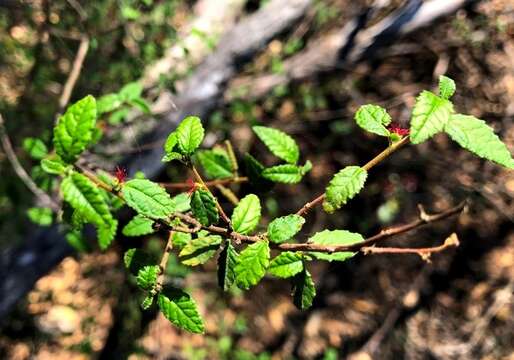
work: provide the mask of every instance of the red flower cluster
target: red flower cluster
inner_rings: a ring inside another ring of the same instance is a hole
[[[402,128],[399,124],[395,123],[391,123],[388,127],[388,130],[393,133],[403,137],[404,136],[409,135],[409,129],[405,128]]]
[[[124,167],[116,166],[115,170],[114,175],[120,184],[124,182],[126,180],[127,176],[127,171]]]

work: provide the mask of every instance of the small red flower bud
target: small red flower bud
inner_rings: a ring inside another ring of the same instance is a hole
[[[193,193],[197,190],[197,186],[196,182],[193,181],[192,178],[188,178],[186,182],[190,188],[188,191],[188,196],[191,197]]]
[[[116,178],[120,184],[124,182],[126,180],[127,176],[127,172],[125,168],[124,167],[116,166],[114,174]]]
[[[403,137],[404,136],[409,135],[409,129],[405,128],[402,128],[399,124],[395,123],[391,123],[388,127],[388,130],[393,133]]]

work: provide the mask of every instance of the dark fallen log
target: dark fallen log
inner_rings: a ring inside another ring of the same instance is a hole
[[[319,74],[350,67],[355,63],[368,60],[376,56],[378,51],[402,37],[430,24],[440,18],[454,13],[460,8],[474,1],[466,0],[448,0],[444,1],[436,0],[427,1],[417,0],[410,0],[405,5],[371,27],[366,26],[376,9],[371,7],[364,11],[340,30],[317,40],[300,53],[283,62],[282,73],[267,74],[241,79],[234,83],[232,87],[250,89],[243,97],[247,99],[256,99],[261,98],[271,91],[274,87],[313,77]],[[226,101],[231,101],[233,91],[228,91],[226,97]]]
[[[241,21],[221,39],[219,47],[200,65],[186,83],[184,89],[174,101],[177,110],[170,109],[159,124],[143,141],[163,140],[176,126],[183,117],[192,114],[206,116],[221,99],[227,83],[236,73],[239,68],[247,62],[272,39],[288,29],[304,15],[312,1],[308,0],[274,0],[265,7]],[[42,229],[28,235],[25,243],[19,247],[2,251],[0,258],[0,324],[12,308],[33,286],[36,281],[72,252],[63,235],[59,233],[57,226],[46,229]],[[160,146],[159,149],[141,153],[126,159],[122,162],[131,174],[140,169],[150,178],[156,177],[163,169],[164,165],[161,161],[162,151]]]

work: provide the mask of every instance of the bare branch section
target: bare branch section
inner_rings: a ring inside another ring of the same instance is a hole
[[[163,285],[165,277],[165,270],[166,270],[169,259],[170,254],[173,248],[173,243],[172,243],[174,232],[175,231],[170,231],[168,235],[168,239],[161,259],[159,265],[159,273],[156,284],[155,289],[156,293],[162,290]]]
[[[410,141],[408,136],[397,142],[392,144],[364,165],[362,168],[368,171],[375,166],[385,159],[394,152]],[[310,209],[323,202],[325,198],[325,192],[311,201],[307,202],[296,214],[301,216],[307,213]]]
[[[220,179],[208,181],[204,181],[204,185],[208,187],[234,184],[241,183],[245,183],[250,180],[246,177],[233,177],[235,178]],[[187,182],[179,182],[177,183],[160,183],[160,185],[167,189],[186,189],[192,186]]]
[[[383,230],[377,234],[366,239],[365,241],[351,245],[329,246],[310,243],[296,243],[270,244],[273,248],[284,251],[311,251],[327,253],[348,252],[353,252],[360,251],[365,254],[378,253],[415,253],[419,255],[442,251],[451,246],[458,246],[458,242],[455,237],[450,237],[443,245],[432,248],[382,248],[374,247],[375,244],[386,239],[411,231],[424,225],[440,221],[460,213],[466,209],[466,202],[464,202],[456,206],[440,213],[432,215],[428,218],[420,216],[418,219],[407,224],[398,226]],[[256,242],[266,238],[265,234],[251,236],[238,234],[233,232],[231,233],[226,229],[213,226],[205,227],[206,230],[227,236],[228,235],[238,242]],[[198,225],[195,219],[188,217],[183,219],[193,224]]]
[[[429,262],[431,254],[441,252],[449,248],[459,246],[460,243],[456,234],[452,233],[444,242],[442,245],[432,247],[420,248],[405,248],[383,247],[377,247],[373,246],[369,247],[363,247],[359,250],[365,255],[372,254],[415,254],[419,255],[422,259]]]
[[[368,238],[363,242],[352,245],[340,246],[332,246],[330,247],[307,243],[303,244],[280,244],[280,248],[283,250],[296,251],[301,250],[330,252],[357,251],[372,253],[377,253],[381,250],[375,251],[369,249],[379,249],[372,246],[377,243],[386,239],[411,231],[424,225],[440,221],[461,213],[466,209],[466,202],[462,202],[462,203],[443,212],[425,217],[420,214],[419,218],[407,224],[402,225],[385,229],[374,235]],[[411,249],[403,249],[399,252],[406,250],[413,250]],[[415,249],[419,251],[424,249]]]
[[[59,113],[63,112],[69,102],[72,92],[78,79],[86,56],[88,51],[90,42],[88,37],[85,34],[81,39],[79,47],[73,63],[72,68],[68,77],[64,85],[62,93],[59,99]]]
[[[3,116],[0,113],[0,139],[4,150],[8,159],[16,174],[26,186],[36,197],[39,205],[50,208],[55,211],[59,210],[59,206],[47,193],[40,189],[28,174],[19,161],[15,153],[5,127]]]
[[[425,217],[421,213],[419,218],[407,224],[402,225],[383,230],[377,234],[366,239],[362,242],[350,245],[329,246],[311,243],[285,243],[279,244],[269,243],[272,248],[282,251],[306,251],[327,253],[348,252],[361,252],[364,254],[416,254],[420,256],[425,260],[429,260],[430,254],[440,252],[452,247],[457,247],[459,243],[457,236],[454,234],[447,238],[443,244],[435,247],[419,248],[411,248],[375,247],[374,245],[380,241],[411,231],[424,225],[429,224],[443,220],[460,213],[466,209],[466,201],[458,205],[443,212]],[[238,243],[252,243],[264,240],[268,237],[265,233],[251,236],[240,234],[227,228],[212,225],[210,226],[203,226],[194,218],[186,214],[176,213],[172,215],[191,226],[186,228],[182,227],[172,227],[171,229],[181,232],[194,233],[202,229],[231,238]],[[169,227],[168,223],[164,222],[160,224]]]

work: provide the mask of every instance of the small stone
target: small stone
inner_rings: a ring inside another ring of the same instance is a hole
[[[53,307],[45,314],[40,317],[37,322],[40,329],[42,331],[52,335],[63,334],[69,334],[74,332],[79,327],[80,323],[80,318],[75,310],[68,306],[57,305]]]

